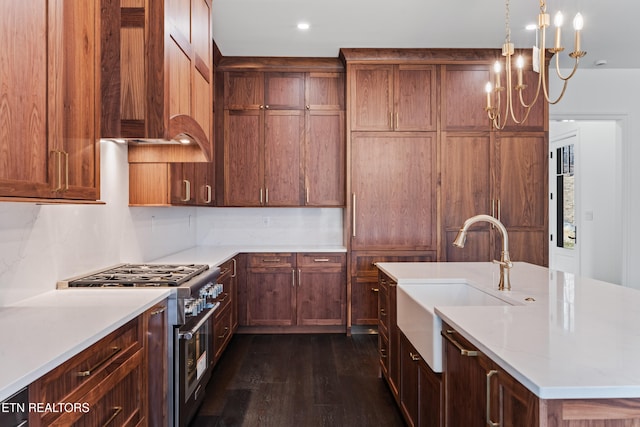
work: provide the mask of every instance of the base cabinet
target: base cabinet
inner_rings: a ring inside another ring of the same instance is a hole
[[[346,255],[342,253],[263,253],[247,255],[246,294],[246,326],[311,327],[343,327],[346,323]]]
[[[619,399],[540,399],[523,385],[471,344],[447,324],[443,324],[444,353],[443,374],[445,410],[445,426],[450,427],[466,426],[535,427],[627,427],[640,425],[640,399],[635,398]]]
[[[67,402],[76,405],[73,410],[38,412],[29,413],[29,426],[89,426],[110,425],[127,426],[148,425],[161,426],[166,425],[166,351],[159,352],[166,347],[166,307],[162,302],[105,337],[43,376],[29,386],[29,402],[46,405]]]

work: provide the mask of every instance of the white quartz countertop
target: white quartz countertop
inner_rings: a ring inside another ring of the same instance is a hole
[[[240,253],[287,253],[346,252],[346,247],[342,246],[308,245],[256,245],[252,246],[198,246],[191,248],[166,256],[154,260],[151,262],[182,263],[189,263],[208,264],[212,267],[218,266],[228,260]]]
[[[595,398],[640,398],[640,292],[629,288],[572,275],[525,263],[515,263],[511,273],[512,291],[497,291],[499,267],[491,263],[379,263],[378,267],[397,281],[398,286],[420,284],[466,282],[515,305],[508,306],[485,306],[435,307],[435,313],[540,398],[548,399]]]
[[[169,296],[170,291],[166,289],[73,289],[69,290],[53,290],[11,305],[0,307],[0,401],[5,399],[145,311]]]

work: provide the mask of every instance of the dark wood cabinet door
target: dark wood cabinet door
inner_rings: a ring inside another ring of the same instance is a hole
[[[400,387],[399,392],[400,402],[400,406],[408,425],[412,427],[417,425],[418,419],[418,363],[420,356],[405,336],[401,333],[400,340]]]
[[[442,69],[441,86],[441,100],[442,116],[441,121],[443,130],[481,130],[488,131],[492,128],[486,110],[486,94],[484,90],[486,83],[491,80],[490,65],[443,65]]]
[[[436,102],[436,73],[435,66],[413,65],[401,65],[397,66],[394,90],[395,106],[394,129],[398,131],[435,131],[437,107]]]
[[[442,408],[444,404],[443,389],[441,374],[434,373],[424,360],[418,361],[418,382],[419,386],[418,393],[418,425],[421,427],[437,427],[444,426]]]
[[[435,168],[436,156],[436,135],[431,133],[400,134],[396,133],[354,133],[352,137],[352,213],[353,217],[351,243],[353,249],[410,249],[415,250],[434,249],[436,242],[435,224],[436,214],[436,173]]]
[[[539,404],[539,399],[534,394],[495,364],[491,363],[487,372],[487,378],[490,390],[488,419],[498,424],[502,427],[539,426],[539,420],[538,412]]]
[[[450,427],[464,426],[473,427],[486,427],[486,371],[479,361],[479,356],[471,356],[463,355],[459,349],[446,338],[443,342],[443,381],[445,388],[445,426]],[[459,335],[454,333],[452,338],[465,348],[475,351],[475,348],[469,346]]]
[[[169,169],[170,189],[170,203],[173,205],[194,205],[196,202],[195,198],[196,188],[194,163],[172,163],[168,165]]]
[[[296,304],[297,308],[297,325],[346,325],[346,317],[345,303],[346,299],[346,273],[344,269],[337,268],[325,269],[318,269],[299,267],[299,272]]]
[[[477,133],[443,133],[441,156],[441,182],[443,238],[443,251],[447,261],[487,261],[491,259],[489,224],[481,223],[475,225],[469,233],[467,243],[463,249],[453,247],[452,243],[465,220],[470,217],[479,214],[485,214],[492,215],[492,199],[491,158],[493,152],[489,132]]]
[[[378,281],[374,278],[352,277],[351,284],[351,325],[376,325],[378,322]]]
[[[354,65],[350,74],[351,118],[351,131],[388,131],[393,129],[393,77],[394,69],[393,65]]]
[[[301,110],[305,109],[305,73],[264,73],[264,108],[268,110]]]
[[[211,206],[215,205],[214,178],[214,171],[212,163],[203,162],[201,163],[193,163],[194,173],[194,184],[195,188],[193,191],[195,192],[194,196],[195,202],[198,206]]]
[[[144,315],[144,319],[146,327],[145,341],[145,351],[146,363],[148,371],[146,377],[148,384],[147,388],[148,392],[148,405],[147,409],[149,425],[163,426],[167,420],[167,383],[166,381],[168,369],[167,346],[168,346],[167,339],[168,318],[167,301],[163,301],[150,309]]]
[[[345,206],[345,178],[346,158],[344,112],[324,110],[317,111],[311,110],[306,113],[306,133],[304,149],[304,155],[305,185],[304,190],[306,206]]]
[[[225,128],[224,173],[224,206],[261,206],[264,201],[264,189],[263,180],[264,174],[263,151],[263,113],[259,110],[252,110],[238,111],[226,110],[224,124]]]
[[[345,107],[345,77],[344,73],[311,72],[306,74],[305,87],[306,108],[313,111],[320,110],[344,111]]]
[[[263,73],[259,72],[224,72],[224,109],[235,110],[257,110],[264,106],[264,80]]]
[[[248,296],[247,307],[248,325],[253,326],[290,326],[295,324],[296,291],[295,286],[296,274],[295,269],[290,268],[276,269],[251,269],[247,273],[247,288]]]
[[[265,113],[264,157],[265,185],[265,205],[272,206],[302,206],[302,200],[304,176],[302,166],[302,153],[304,134],[304,112],[295,110],[270,110]]]

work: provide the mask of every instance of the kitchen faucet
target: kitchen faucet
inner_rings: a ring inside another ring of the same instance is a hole
[[[465,244],[468,230],[470,226],[477,222],[488,222],[497,227],[501,235],[503,243],[503,247],[500,261],[494,260],[492,261],[500,265],[500,277],[498,287],[500,291],[511,290],[510,276],[509,274],[510,270],[513,266],[509,256],[508,237],[507,231],[504,225],[497,219],[489,215],[482,214],[468,218],[464,223],[462,227],[459,231],[453,243],[455,247],[463,248]]]

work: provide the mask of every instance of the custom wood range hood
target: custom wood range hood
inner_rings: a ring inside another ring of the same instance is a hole
[[[129,162],[207,162],[213,159],[212,119],[213,115],[213,45],[211,29],[211,0],[191,0],[186,2],[133,0],[101,0],[101,41],[102,45],[101,68],[102,117],[100,137],[129,143]]]

